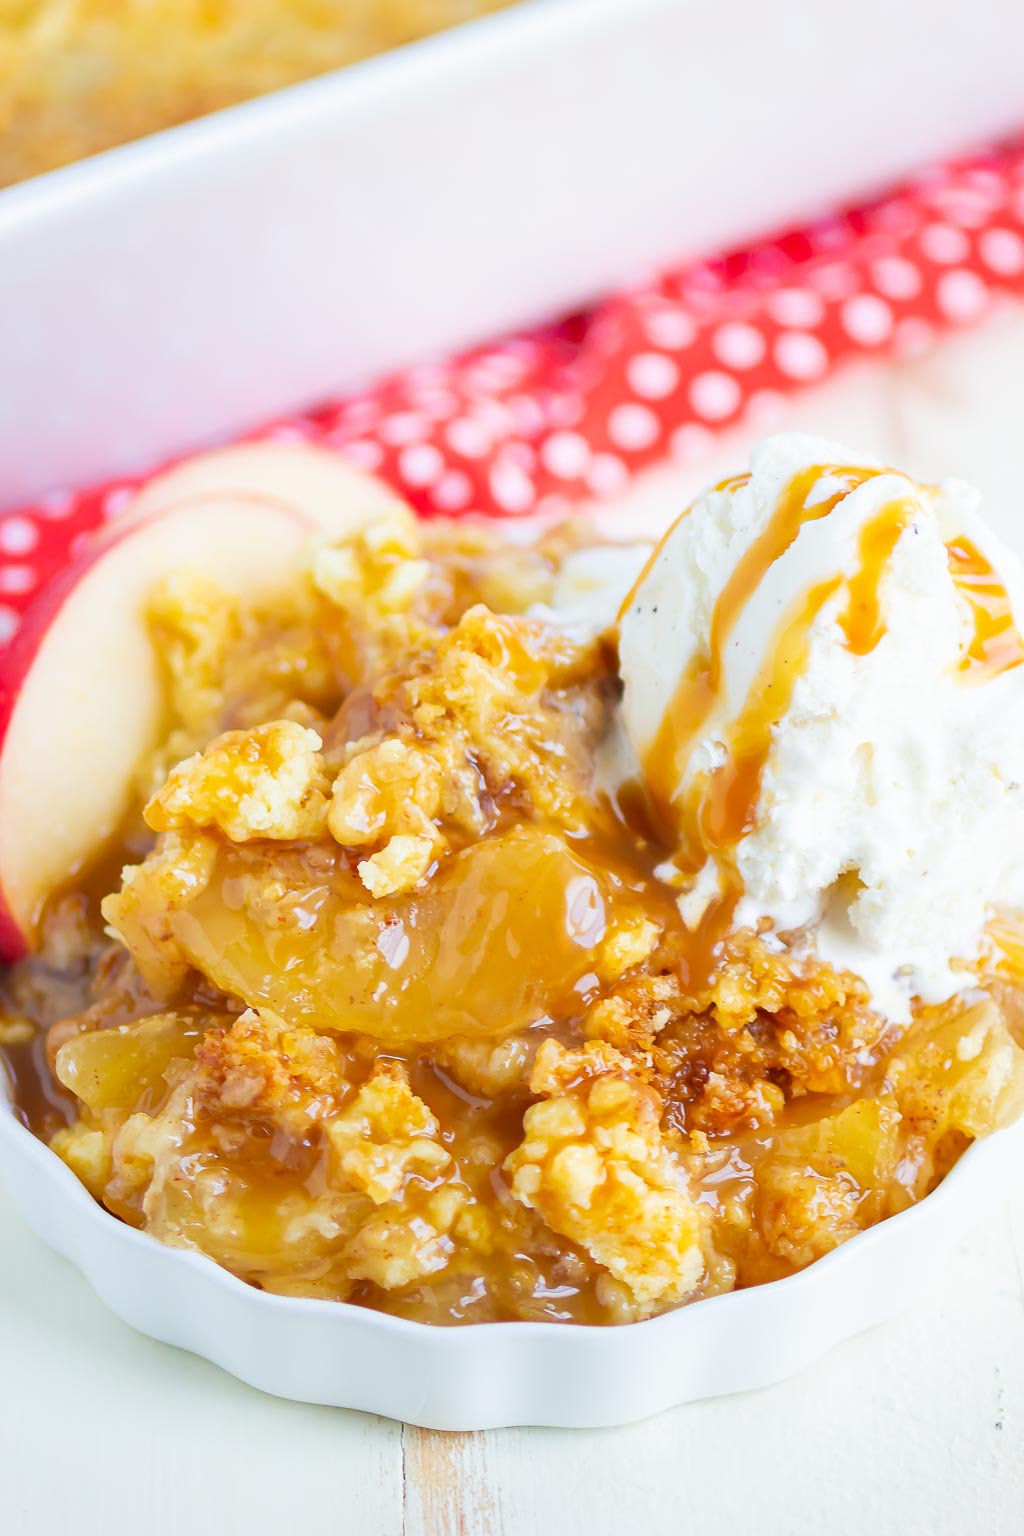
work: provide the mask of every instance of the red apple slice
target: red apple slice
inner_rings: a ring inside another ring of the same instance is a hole
[[[176,569],[197,569],[231,592],[254,601],[272,597],[287,582],[302,544],[317,529],[313,518],[287,506],[255,499],[212,498],[209,487],[203,500],[114,526],[98,537],[34,604],[0,667],[0,959],[17,959],[29,949],[43,902],[115,830],[128,805],[134,775],[143,756],[158,744],[163,704],[158,662],[143,619],[147,596],[161,576]]]
[[[383,482],[353,467],[338,453],[309,445],[266,442],[247,444],[199,455],[155,477],[138,492],[121,515],[125,521],[134,521],[198,499],[227,496],[276,502],[309,518],[329,535],[344,536],[378,518],[384,511],[405,505],[399,495]]]

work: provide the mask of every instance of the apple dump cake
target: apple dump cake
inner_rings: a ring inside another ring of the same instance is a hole
[[[110,147],[358,61],[503,8],[512,0],[0,0],[0,185],[31,176]]]
[[[314,537],[288,490],[228,494],[222,465],[201,520],[203,474],[97,542],[7,663],[8,723],[0,765],[0,820],[32,821],[30,724],[33,678],[89,647],[88,616],[139,600],[137,653],[151,657],[159,696],[147,750],[124,765],[116,826],[71,800],[0,850],[8,956],[0,1033],[20,1115],[114,1216],[276,1294],[348,1301],[434,1324],[516,1319],[620,1323],[793,1273],[932,1191],[971,1141],[1011,1121],[1024,1106],[1019,911],[1024,905],[1024,577],[959,482],[928,488],[813,439],[786,436],[761,446],[749,472],[703,495],[654,548],[601,544],[573,525],[519,546],[489,528],[419,521],[382,495],[354,516],[321,489]],[[296,552],[263,587],[208,551],[220,518],[240,509],[260,546],[256,507],[287,522]],[[54,849],[68,849],[62,877],[39,891],[19,878]],[[91,679],[89,719],[129,688],[120,671]],[[126,720],[154,702],[115,699]],[[84,735],[70,785],[89,773]]]

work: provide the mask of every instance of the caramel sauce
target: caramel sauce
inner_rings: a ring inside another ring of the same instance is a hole
[[[0,1046],[0,1086],[6,1072],[17,1117],[34,1134],[46,1142],[61,1128],[73,1123],[78,1113],[77,1102],[54,1077],[47,1049],[46,1033],[39,1029],[29,1040]]]
[[[981,683],[1016,667],[1024,660],[1024,642],[1015,621],[1009,594],[989,561],[970,539],[959,537],[946,545],[949,567],[955,585],[970,605],[973,623],[973,633],[960,663],[960,669],[969,683]]]
[[[806,665],[810,627],[828,600],[844,585],[844,577],[829,578],[812,588],[781,621],[739,716],[726,728],[726,760],[708,774],[695,776],[680,797],[678,793],[695,746],[715,715],[721,699],[726,648],[745,607],[774,564],[786,554],[805,525],[830,515],[848,494],[883,471],[826,465],[810,467],[795,475],[780,496],[766,527],[740,558],[714,604],[707,653],[694,659],[674,694],[643,765],[656,816],[668,842],[673,828],[682,841],[676,864],[687,874],[696,875],[710,855],[717,862],[723,885],[691,935],[691,976],[707,980],[743,890],[733,857],[739,841],[752,827],[774,726],[790,706],[794,688]],[[857,571],[845,583],[847,600],[838,620],[851,650],[866,655],[882,635],[881,580],[890,554],[913,513],[911,501],[897,498],[885,505],[860,533]]]
[[[634,602],[639,591],[653,569],[667,542],[681,523],[691,512],[695,503],[691,503],[673,522],[657,542],[644,563],[639,574],[620,605],[617,617],[617,625]],[[724,479],[711,488],[713,492],[733,492],[749,483],[751,476],[748,472]]]
[[[837,618],[848,649],[858,656],[867,655],[876,647],[884,632],[884,619],[881,600],[881,586],[883,574],[901,536],[914,517],[914,503],[907,498],[890,501],[862,530],[858,546],[859,567],[847,583],[847,602]]]
[[[740,558],[719,595],[712,617],[707,655],[696,659],[677,689],[644,761],[645,775],[658,813],[670,826],[673,822],[672,802],[696,740],[712,716],[720,697],[725,649],[742,612],[772,566],[790,549],[804,525],[829,515],[852,490],[881,471],[815,465],[797,474],[782,493],[765,529]],[[812,494],[826,476],[838,482],[830,493],[811,500]],[[700,845],[690,844],[690,859],[700,854]]]
[[[774,725],[789,707],[795,686],[806,665],[810,625],[842,583],[838,576],[812,588],[778,629],[769,655],[740,714],[728,732],[726,760],[710,773],[694,780],[680,806],[683,846],[689,869],[695,873],[706,856],[716,859],[722,886],[692,933],[688,951],[691,980],[703,985],[711,978],[723,941],[733,925],[734,912],[744,890],[734,853],[742,837],[753,828],[764,769],[770,750]]]
[[[725,762],[708,776],[701,792],[691,797],[685,807],[689,821],[686,841],[690,849],[725,857],[753,825],[755,809],[775,724],[789,708],[796,684],[805,667],[809,648],[809,629],[825,604],[840,587],[842,578],[836,577],[815,585],[800,601],[776,632],[770,652],[752,687],[742,711],[730,729]]]
[[[751,476],[749,472],[742,472],[719,481],[712,488],[713,492],[720,493],[730,493],[738,490],[750,483]]]

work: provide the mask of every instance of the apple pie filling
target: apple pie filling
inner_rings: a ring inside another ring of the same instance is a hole
[[[151,596],[148,626],[163,669],[167,713],[161,745],[139,768],[136,798],[115,841],[47,903],[35,953],[4,974],[0,1038],[21,1113],[111,1213],[167,1243],[202,1252],[253,1285],[281,1295],[344,1300],[435,1324],[510,1319],[630,1322],[702,1297],[788,1275],[931,1191],[971,1140],[1010,1120],[1024,1105],[1024,1056],[1013,944],[993,945],[973,988],[896,1026],[874,1009],[864,983],[752,927],[729,933],[684,922],[662,830],[640,784],[609,770],[619,685],[614,632],[554,621],[557,580],[583,539],[562,531],[523,551],[487,533],[417,523],[398,512],[309,557],[280,602],[252,609],[188,572],[173,572]]]

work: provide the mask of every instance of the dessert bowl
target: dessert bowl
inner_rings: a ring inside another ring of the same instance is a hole
[[[170,472],[81,552],[32,612],[3,666],[0,759],[0,1046],[12,1089],[0,1116],[0,1169],[37,1232],[76,1262],[119,1316],[276,1394],[378,1411],[436,1428],[624,1422],[697,1397],[768,1384],[917,1295],[966,1207],[991,1188],[1024,1104],[1022,1006],[1024,573],[958,481],[927,487],[834,445],[792,434],[756,449],[749,471],[708,490],[652,547],[609,543],[568,524],[516,546],[479,525],[421,524],[385,490],[318,450],[264,446],[218,454]]]
[[[5,1086],[0,1096],[0,1178],[25,1221],[43,1242],[76,1266],[109,1310],[142,1334],[197,1354],[261,1391],[297,1401],[369,1411],[431,1429],[461,1431],[528,1425],[596,1429],[634,1422],[687,1402],[770,1386],[797,1373],[843,1341],[921,1302],[948,1255],[981,1218],[1008,1163],[1024,1154],[1024,1125],[1016,1125],[972,1146],[938,1188],[917,1205],[862,1233],[797,1275],[718,1297],[625,1327],[513,1322],[440,1329],[345,1303],[279,1297],[255,1290],[204,1256],[166,1247],[104,1212],[60,1159],[17,1121]]]

